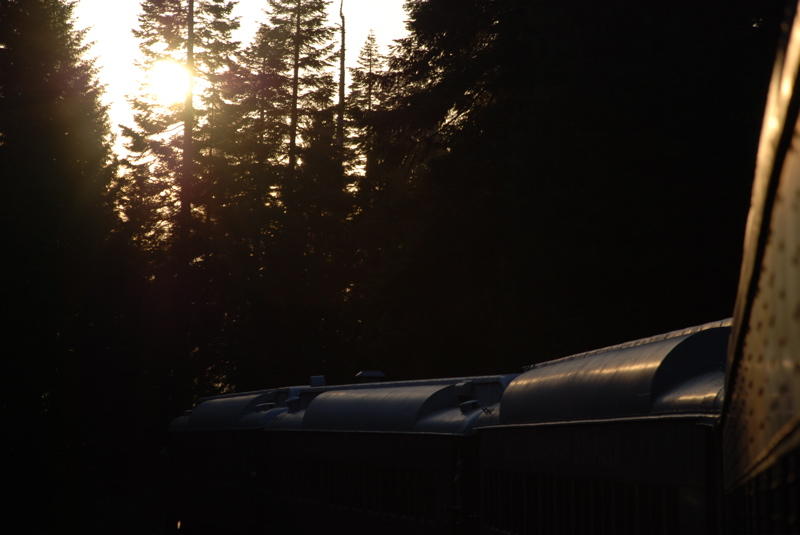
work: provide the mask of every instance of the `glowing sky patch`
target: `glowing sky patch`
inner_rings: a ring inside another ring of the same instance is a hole
[[[163,60],[155,63],[147,72],[147,91],[156,97],[157,101],[163,105],[170,105],[180,103],[185,100],[190,88],[190,76],[185,66],[174,61],[167,60]]]
[[[79,0],[75,11],[78,28],[86,28],[88,40],[95,42],[90,54],[96,58],[101,82],[106,86],[105,103],[109,105],[112,125],[123,124],[132,125],[132,111],[126,98],[136,94],[147,74],[141,73],[135,64],[139,56],[137,43],[131,32],[136,25],[139,12],[139,0]],[[370,29],[374,30],[383,53],[388,53],[388,48],[394,40],[405,36],[403,0],[345,0],[344,9],[346,20],[346,64],[350,67],[355,66],[358,55]],[[241,28],[234,36],[238,40],[246,44],[251,40],[259,24],[266,19],[264,12],[267,5],[266,0],[240,0],[233,13],[240,18]],[[334,1],[329,6],[330,21],[331,25],[339,23],[339,1]]]

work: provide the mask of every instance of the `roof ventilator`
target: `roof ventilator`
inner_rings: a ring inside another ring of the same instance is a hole
[[[324,375],[315,375],[311,376],[310,375],[309,384],[310,387],[321,387],[326,386],[326,379]]]
[[[474,411],[480,409],[480,403],[476,400],[471,400],[460,403],[459,406],[462,413],[466,414]]]
[[[285,403],[289,412],[295,412],[301,409],[301,401],[298,395],[294,395],[286,399]]]

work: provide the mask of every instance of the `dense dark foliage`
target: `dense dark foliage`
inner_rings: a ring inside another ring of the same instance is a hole
[[[86,474],[87,460],[102,457],[119,412],[126,409],[133,383],[119,385],[119,377],[138,372],[132,347],[125,347],[138,312],[132,309],[123,260],[136,254],[119,239],[113,207],[114,169],[104,108],[99,104],[100,91],[91,62],[83,58],[86,48],[70,21],[72,4],[52,0],[0,1],[0,175],[3,199],[4,321],[6,329],[3,373],[2,416],[6,426],[4,456],[8,466],[13,497],[39,504],[43,512],[54,512],[20,519],[29,532],[43,532],[76,522],[85,511],[75,498],[102,495],[107,478]],[[13,499],[8,509],[10,526],[25,509],[15,507]]]
[[[345,382],[360,368],[383,368],[392,379],[518,370],[521,365],[730,315],[755,152],[781,1],[715,0],[658,5],[630,0],[574,3],[520,0],[408,0],[409,35],[384,59],[371,38],[364,46],[346,98],[344,148],[339,141],[334,30],[326,24],[323,0],[265,0],[270,15],[250,44],[232,42],[231,1],[195,0],[194,68],[203,82],[190,117],[182,106],[163,106],[144,91],[134,99],[136,121],[125,129],[129,154],[115,162],[94,68],[70,19],[73,4],[59,0],[0,0],[0,177],[2,181],[7,341],[2,409],[12,434],[8,459],[26,474],[18,495],[41,499],[47,512],[31,533],[77,524],[84,531],[160,531],[158,506],[169,506],[168,486],[157,483],[167,422],[200,395],[303,381],[317,372]],[[187,38],[186,0],[144,0],[139,37],[148,64],[168,57],[183,62]]]
[[[411,263],[395,275],[395,259],[381,277],[389,287],[369,297],[383,303],[383,324],[370,323],[373,339],[381,340],[374,365],[390,360],[411,373],[449,373],[514,369],[517,365],[730,315],[761,112],[778,17],[776,2],[679,2],[659,6],[625,1],[573,4],[508,1],[409,1],[411,32],[392,59],[388,80],[394,92],[390,109],[375,121],[384,173],[402,169],[399,179],[412,190],[414,219],[405,230],[413,241],[400,255]],[[428,356],[403,366],[407,354]]]

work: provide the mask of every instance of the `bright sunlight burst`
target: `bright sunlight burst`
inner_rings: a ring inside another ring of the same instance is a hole
[[[173,105],[184,101],[190,88],[190,76],[185,66],[175,61],[169,60],[164,60],[156,63],[148,70],[148,82],[149,92],[154,95],[159,102],[164,105]]]

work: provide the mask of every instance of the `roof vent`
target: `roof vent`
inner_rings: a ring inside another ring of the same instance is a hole
[[[476,400],[471,400],[463,402],[459,404],[462,413],[466,414],[474,411],[480,408],[480,403]]]
[[[298,395],[294,395],[286,399],[285,404],[289,412],[295,412],[301,409],[301,401]]]
[[[459,401],[467,401],[473,399],[473,381],[469,380],[455,384],[455,390],[458,397]]]
[[[309,382],[309,386],[314,387],[319,387],[326,386],[326,379],[324,375],[315,375],[310,377]]]
[[[358,381],[362,383],[371,382],[379,382],[385,379],[385,375],[382,371],[376,370],[362,370],[357,373],[355,377]]]
[[[256,404],[254,408],[256,412],[264,412],[273,409],[277,405],[273,402],[262,402],[257,404]]]

